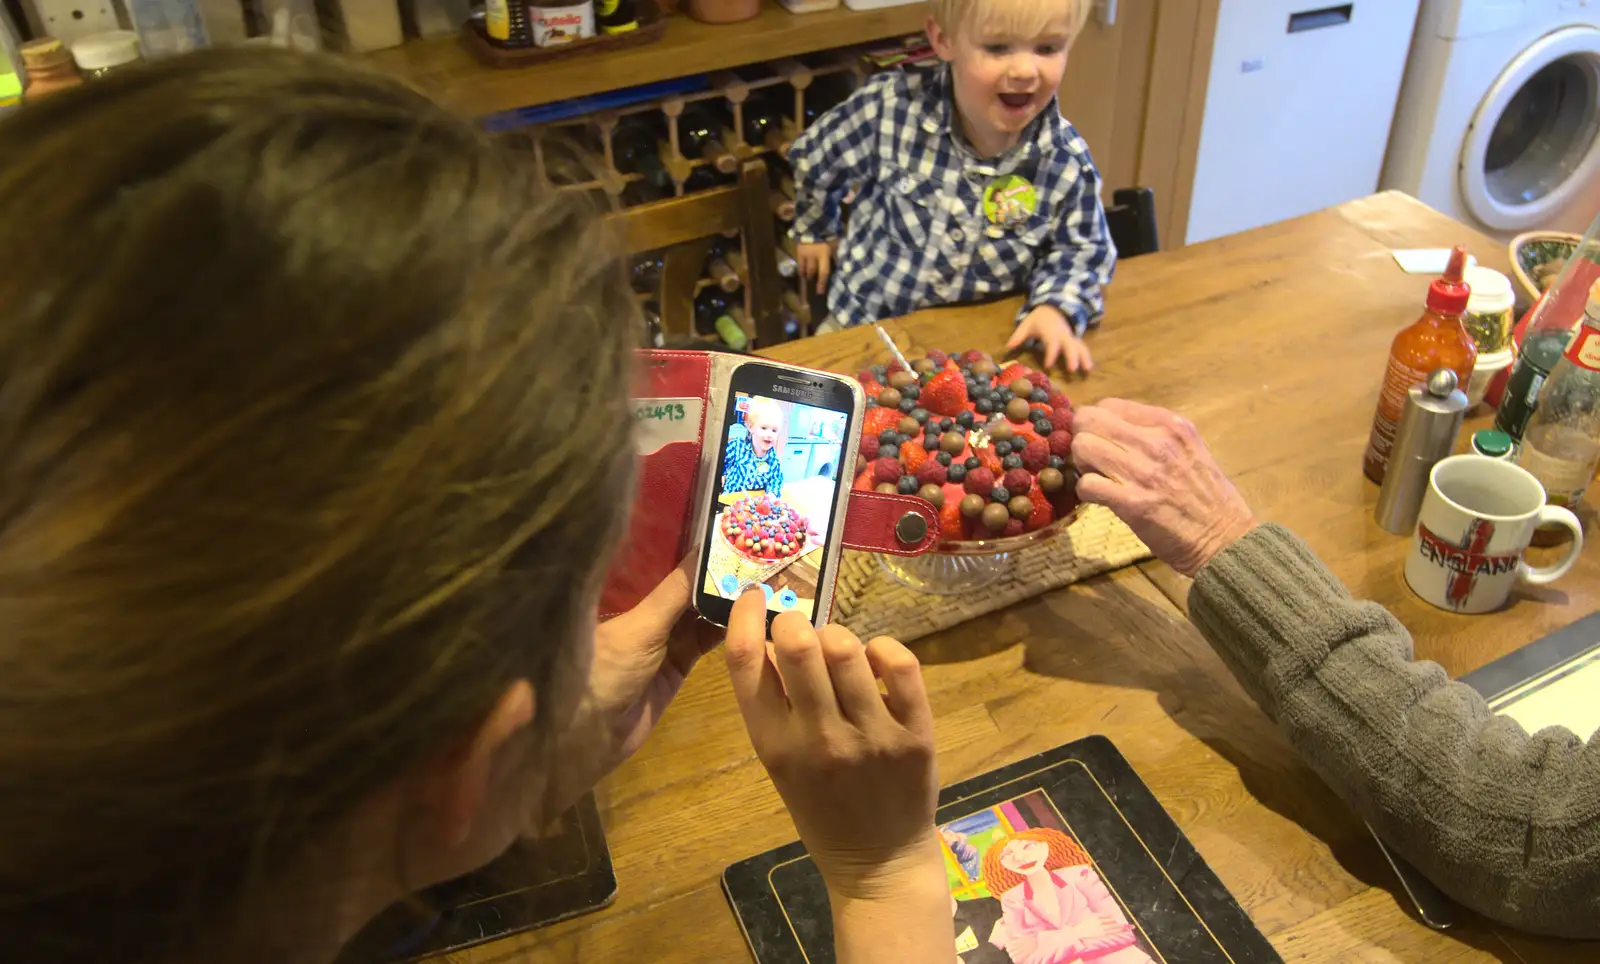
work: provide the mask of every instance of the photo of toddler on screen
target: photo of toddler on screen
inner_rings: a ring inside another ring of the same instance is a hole
[[[735,397],[736,418],[729,425],[723,445],[722,467],[704,590],[711,594],[734,600],[750,585],[761,584],[772,612],[796,611],[811,619],[815,612],[817,585],[834,506],[847,413],[740,392]]]

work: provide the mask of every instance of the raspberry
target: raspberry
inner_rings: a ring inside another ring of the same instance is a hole
[[[966,351],[962,356],[962,360],[969,365],[974,364],[984,359],[984,353],[975,349]]]
[[[947,471],[945,466],[936,460],[928,459],[917,468],[914,473],[919,482],[923,484],[930,484],[942,486],[947,480]]]
[[[869,369],[864,369],[857,373],[856,378],[864,387],[867,383],[875,381],[875,373]]]
[[[1048,402],[1049,406],[1052,410],[1065,408],[1070,410],[1071,404],[1067,397],[1059,391],[1051,388],[1048,392]]]
[[[1049,453],[1068,460],[1071,455],[1072,433],[1058,428],[1048,436],[1047,441]]]
[[[995,476],[990,469],[981,466],[969,471],[965,476],[964,487],[966,492],[976,494],[987,495],[993,488],[995,484]]]
[[[1021,468],[1006,470],[1000,484],[1013,494],[1026,494],[1034,484],[1032,476],[1025,470]]]
[[[866,436],[861,440],[859,448],[859,454],[870,462],[876,460],[879,452],[880,440],[878,436]]]
[[[1044,389],[1050,389],[1050,382],[1048,376],[1041,372],[1028,372],[1025,377],[1037,387]]]
[[[1056,430],[1067,430],[1070,434],[1072,423],[1072,410],[1070,405],[1066,407],[1053,409],[1049,418]]]
[[[1024,524],[1022,520],[1012,518],[1007,523],[1002,533],[1003,537],[1012,537],[1020,535],[1024,532]]]
[[[1036,474],[1047,466],[1048,458],[1051,453],[1050,447],[1047,441],[1041,439],[1029,442],[1022,452],[1024,466],[1027,471]]]
[[[904,472],[898,459],[886,458],[879,458],[872,462],[873,477],[875,484],[889,483],[893,484],[898,482]]]
[[[937,349],[929,349],[926,353],[925,357],[932,361],[936,367],[944,367],[949,357],[943,352]]]

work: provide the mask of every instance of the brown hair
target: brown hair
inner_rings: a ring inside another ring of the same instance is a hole
[[[40,100],[0,124],[0,601],[0,938],[14,960],[152,960],[178,952],[196,928],[219,926],[314,835],[484,713],[515,679],[532,681],[542,709],[586,622],[631,488],[626,381],[636,312],[610,238],[581,202],[539,192],[522,161],[413,89],[336,58],[239,47],[164,61]]]
[[[1092,861],[1086,850],[1069,834],[1052,828],[1026,828],[989,843],[982,862],[982,878],[989,892],[995,898],[1022,884],[1024,877],[1001,864],[1001,857],[1006,846],[1014,840],[1043,841],[1049,846],[1049,854],[1045,866],[1048,871],[1072,866],[1089,865]]]

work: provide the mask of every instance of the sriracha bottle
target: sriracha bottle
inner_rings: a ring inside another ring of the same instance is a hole
[[[1364,474],[1373,481],[1381,484],[1388,465],[1397,429],[1410,388],[1425,383],[1431,372],[1439,368],[1450,368],[1455,372],[1460,385],[1468,385],[1477,357],[1477,348],[1462,323],[1471,290],[1463,279],[1467,253],[1463,247],[1455,247],[1444,274],[1430,285],[1424,313],[1415,323],[1398,333],[1393,340],[1364,460]]]

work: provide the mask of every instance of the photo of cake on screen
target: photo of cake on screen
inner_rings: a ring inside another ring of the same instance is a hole
[[[760,585],[773,612],[797,612],[809,619],[814,617],[819,578],[839,484],[847,413],[759,395],[735,394],[734,413],[726,432],[704,586],[705,593],[733,600],[751,586]]]

